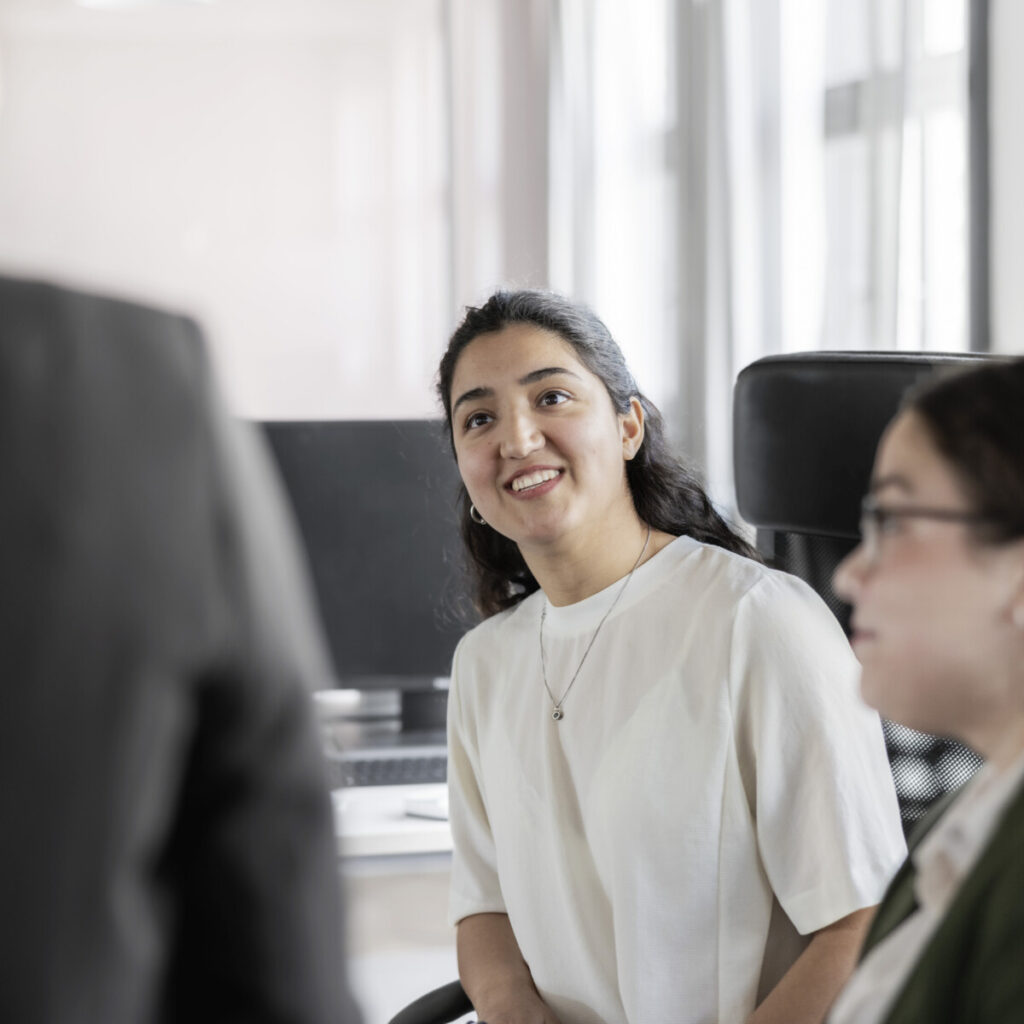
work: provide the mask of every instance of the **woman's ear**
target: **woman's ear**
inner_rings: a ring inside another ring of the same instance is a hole
[[[624,459],[629,462],[634,458],[644,439],[644,412],[640,400],[635,396],[630,399],[630,408],[628,412],[619,415],[620,427]]]

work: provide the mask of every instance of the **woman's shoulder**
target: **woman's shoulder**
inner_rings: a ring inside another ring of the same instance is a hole
[[[671,585],[664,598],[674,591],[678,598],[676,603],[682,602],[705,623],[718,622],[727,632],[730,643],[739,641],[757,650],[764,643],[776,648],[784,647],[816,649],[816,641],[848,651],[848,645],[838,621],[821,596],[806,582],[797,576],[742,555],[711,545],[690,541],[689,556],[680,559],[669,579]]]
[[[798,601],[819,599],[811,586],[793,574],[737,552],[730,551],[722,547],[684,537],[677,540],[680,550],[675,569],[676,575],[690,578],[691,583],[697,583],[708,593],[719,592],[722,597],[737,602],[747,598],[756,603],[770,603],[774,600],[788,597]]]
[[[529,628],[527,623],[533,623],[539,613],[535,607],[543,598],[541,591],[536,591],[509,608],[488,617],[468,631],[459,642],[458,652],[464,655],[471,655],[480,650],[489,651],[492,657],[496,647],[512,641],[522,632]]]

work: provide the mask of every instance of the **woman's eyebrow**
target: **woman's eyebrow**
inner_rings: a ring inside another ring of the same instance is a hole
[[[467,401],[472,401],[480,398],[493,397],[495,389],[487,387],[478,387],[469,390],[462,394],[454,403],[451,411],[453,415],[461,404]]]
[[[912,493],[914,489],[912,482],[905,476],[899,473],[895,473],[880,477],[872,478],[870,483],[869,492],[873,495],[880,491],[891,487],[907,493]]]
[[[524,385],[536,382],[549,376],[561,374],[571,376],[575,378],[580,379],[579,375],[566,368],[560,367],[546,367],[531,371],[519,379],[518,384]]]
[[[566,368],[560,367],[544,367],[529,372],[518,380],[518,385],[527,385],[553,375],[566,375],[582,380],[578,374]],[[463,393],[452,405],[452,416],[460,405],[467,401],[472,401],[477,399],[494,397],[494,388],[481,386],[469,390]]]

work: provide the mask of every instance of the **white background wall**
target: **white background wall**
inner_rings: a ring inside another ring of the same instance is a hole
[[[378,417],[435,415],[431,379],[453,321],[447,261],[446,169],[440,0],[220,0],[216,5],[100,12],[78,9],[68,0],[0,0],[0,60],[5,97],[0,126],[0,264],[196,312],[208,330],[229,398],[238,413],[260,417]]]

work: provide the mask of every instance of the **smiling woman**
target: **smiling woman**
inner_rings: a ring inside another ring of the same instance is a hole
[[[500,530],[480,531],[469,513],[477,495],[468,482],[478,464],[471,453],[482,445],[465,436],[490,424],[498,412],[481,407],[474,419],[466,405],[497,397],[494,383],[479,376],[506,372],[520,341],[536,350],[523,353],[523,380],[513,378],[521,389],[535,387],[537,403],[551,412],[545,418],[579,420],[582,412],[603,414],[605,437],[614,439],[623,431],[633,431],[631,438],[621,437],[621,451],[611,451],[612,481],[620,499],[616,512],[628,520],[633,507],[632,531],[639,539],[645,522],[669,538],[683,534],[755,559],[755,550],[725,524],[694,475],[669,448],[660,411],[639,391],[618,346],[601,320],[586,308],[549,293],[522,291],[495,294],[483,307],[471,309],[451,339],[440,366],[437,391],[451,428],[453,444],[466,485],[462,497],[462,531],[476,579],[478,605],[485,616],[507,609],[538,589],[538,583],[515,540]],[[517,417],[489,430],[491,450],[502,431],[523,426]],[[510,477],[537,465],[537,460],[520,459]],[[487,508],[490,495],[478,494]],[[665,539],[655,539],[653,554]],[[560,371],[562,387],[553,379]]]
[[[563,605],[586,596],[594,577],[615,579],[623,574],[616,562],[623,551],[608,539],[631,532],[642,538],[644,528],[631,501],[625,469],[643,440],[643,412],[638,398],[631,398],[627,413],[619,415],[600,379],[586,369],[569,344],[554,333],[528,324],[512,324],[502,330],[481,335],[465,351],[453,375],[452,436],[460,471],[473,505],[498,534],[515,544],[524,560],[561,592],[551,600]],[[569,545],[583,570],[577,579],[545,570],[563,563]],[[668,543],[671,536],[659,530],[653,551]]]
[[[614,1024],[682,1019],[726,1024],[819,1021],[852,965],[867,914],[904,850],[878,719],[857,702],[850,649],[830,612],[802,582],[764,567],[718,515],[696,479],[668,449],[658,411],[639,390],[606,326],[591,312],[551,293],[512,292],[467,311],[440,364],[439,387],[463,484],[462,525],[485,621],[463,639],[455,655],[449,703],[449,789],[454,852],[451,903],[462,981],[481,1019],[513,1024]]]

